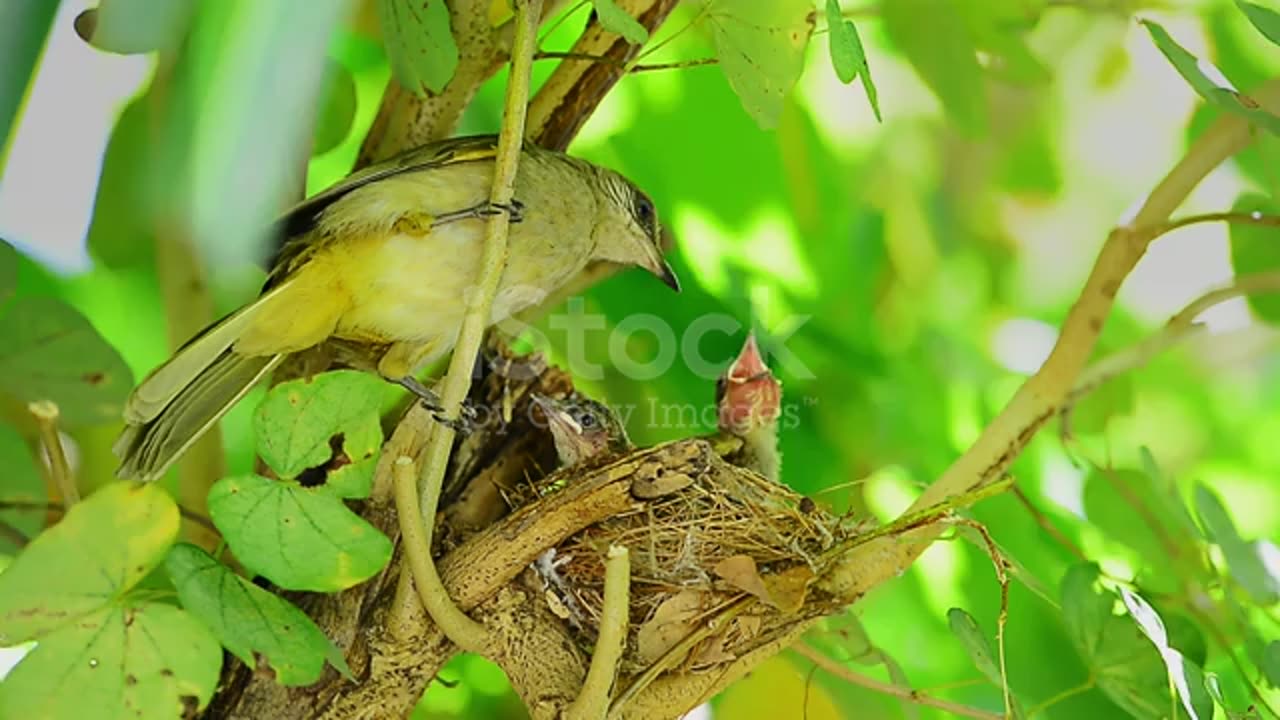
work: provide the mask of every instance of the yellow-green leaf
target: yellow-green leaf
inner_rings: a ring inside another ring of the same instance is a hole
[[[634,18],[618,6],[614,0],[593,0],[593,6],[600,23],[606,30],[619,34],[631,44],[644,44],[648,39],[648,31]]]
[[[12,296],[17,286],[19,261],[17,251],[6,241],[0,238],[0,302],[5,302]]]
[[[309,685],[320,678],[327,657],[349,679],[351,674],[341,653],[310,618],[294,605],[235,574],[201,549],[191,544],[181,543],[172,548],[166,560],[166,569],[176,588],[183,607],[207,626],[223,645],[251,668],[256,668],[259,659],[269,667],[278,683],[288,686]]]
[[[380,570],[390,558],[392,547],[388,538],[350,510],[336,497],[291,483],[250,475],[225,478],[211,488],[208,499],[210,516],[236,557],[248,568],[286,589],[330,592],[345,589],[364,581]]]
[[[42,638],[0,685],[0,717],[13,718],[124,720],[191,717],[206,705],[216,688],[223,655],[216,641],[203,626],[183,610],[163,603],[144,603],[136,606],[120,605],[102,608]]]
[[[62,520],[33,540],[0,576],[0,647],[39,637],[112,603],[158,565],[178,534],[179,510],[167,493],[155,485],[118,482],[106,486],[72,508]]]
[[[402,86],[421,97],[427,92],[438,93],[449,83],[457,68],[459,53],[451,28],[449,11],[444,0],[377,0],[388,56],[393,72]]]
[[[811,0],[695,0],[699,10],[698,21],[711,31],[717,57],[730,85],[747,111],[761,127],[768,129],[776,127],[786,98],[801,74],[806,46],[813,29]]]

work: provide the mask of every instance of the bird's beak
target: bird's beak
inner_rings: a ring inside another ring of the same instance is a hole
[[[531,397],[540,408],[548,421],[548,428],[552,430],[554,434],[576,435],[582,432],[581,428],[571,415],[558,407],[556,402],[550,398],[536,393]]]
[[[761,355],[753,332],[751,332],[738,356],[729,367],[726,376],[731,382],[742,383],[757,379],[769,374],[769,370]]]
[[[648,244],[647,261],[642,265],[674,291],[678,293],[682,290],[679,281],[674,271],[664,257],[663,250],[673,246],[673,238],[667,226],[662,226],[660,238],[656,244],[652,243]]]

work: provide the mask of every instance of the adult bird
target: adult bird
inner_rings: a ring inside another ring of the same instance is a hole
[[[124,403],[125,428],[115,446],[121,478],[156,479],[258,381],[289,355],[324,345],[342,364],[377,373],[430,401],[434,396],[414,377],[419,370],[453,349],[480,264],[487,217],[498,211],[511,213],[508,258],[488,320],[492,325],[546,298],[594,260],[645,268],[678,292],[678,281],[661,253],[658,217],[650,198],[620,174],[565,154],[526,144],[520,155],[513,202],[505,208],[489,204],[498,137],[492,135],[451,139],[425,146],[357,172],[289,210],[281,220],[283,238],[260,297],[201,332],[143,380]]]

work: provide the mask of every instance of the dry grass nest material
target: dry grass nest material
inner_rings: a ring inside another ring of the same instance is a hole
[[[622,670],[633,672],[662,660],[666,666],[675,654],[684,669],[697,669],[729,661],[793,623],[840,609],[810,586],[822,574],[829,550],[858,534],[860,523],[831,515],[802,496],[751,471],[728,464],[706,442],[694,440],[671,445],[677,452],[653,458],[640,466],[632,479],[633,509],[574,535],[534,563],[553,610],[572,625],[580,643],[588,649],[594,643],[603,602],[604,561],[610,545],[624,545],[630,550],[632,573],[629,638]],[[708,623],[725,609],[731,610],[722,623]],[[554,488],[545,484],[534,492],[546,493]]]

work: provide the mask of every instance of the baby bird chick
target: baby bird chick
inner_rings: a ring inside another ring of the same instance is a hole
[[[634,447],[618,417],[604,404],[575,392],[563,400],[534,394],[534,399],[547,418],[547,423],[553,437],[561,467],[569,467],[588,462],[594,463],[628,453]]]
[[[719,433],[739,439],[742,445],[725,456],[731,463],[753,470],[772,481],[779,482],[781,458],[778,448],[778,421],[781,411],[781,385],[763,361],[753,334],[749,334],[742,349],[737,357],[716,383],[716,396]]]

